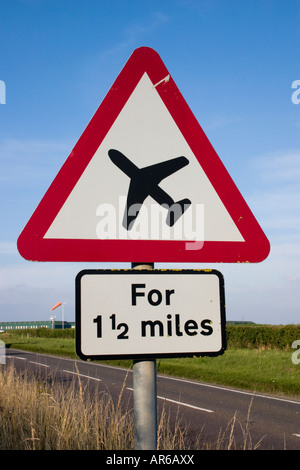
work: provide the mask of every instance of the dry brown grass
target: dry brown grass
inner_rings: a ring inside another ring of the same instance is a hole
[[[124,404],[123,395],[124,385],[116,404],[108,392],[102,392],[98,394],[90,394],[83,385],[78,374],[77,381],[68,386],[44,380],[37,380],[26,373],[21,375],[12,367],[6,368],[0,365],[0,450],[128,450],[134,448],[133,413],[131,409]],[[185,446],[184,441],[185,434],[181,427],[175,424],[171,427],[169,418],[164,410],[160,416],[158,427],[158,449],[179,449]]]
[[[133,437],[130,411],[121,410],[120,403],[115,404],[108,393],[104,393],[93,395],[89,394],[79,381],[79,388],[75,387],[75,383],[68,387],[35,380],[26,374],[21,376],[12,368],[0,370],[0,449],[29,450],[63,450],[126,449],[132,447]]]
[[[78,373],[77,380],[67,385],[54,380],[38,379],[25,373],[20,375],[12,366],[6,367],[0,364],[0,450],[129,450],[134,449],[134,428],[133,412],[124,399],[123,394],[125,387],[125,381],[116,403],[108,392],[90,393],[82,383]],[[254,444],[251,440],[248,424],[244,429],[240,427],[236,414],[224,431],[220,430],[214,444],[208,443],[203,440],[201,435],[197,436],[192,444],[188,439],[188,428],[181,423],[178,416],[170,417],[163,406],[159,416],[157,450],[220,449],[236,449],[235,432],[237,427],[242,431],[244,439],[244,449],[257,449],[260,443]],[[247,422],[250,422],[250,407],[249,409]]]

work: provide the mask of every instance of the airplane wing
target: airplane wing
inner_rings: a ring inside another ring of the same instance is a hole
[[[144,185],[138,184],[143,182],[136,180],[131,180],[128,192],[126,205],[124,213],[123,222],[123,227],[129,230],[131,229],[134,221],[138,215],[144,201],[149,194],[148,188]]]
[[[145,167],[140,170],[145,178],[146,176],[151,179],[153,183],[158,184],[164,179],[170,175],[176,172],[185,166],[189,164],[189,160],[183,156],[175,158],[162,162],[146,167]]]

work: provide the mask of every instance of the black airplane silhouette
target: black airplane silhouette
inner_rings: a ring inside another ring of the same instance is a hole
[[[185,199],[175,202],[164,190],[159,187],[159,184],[163,179],[189,164],[188,158],[182,156],[175,158],[149,166],[140,169],[118,150],[110,149],[108,154],[112,162],[130,178],[130,182],[125,211],[123,219],[123,227],[130,231],[138,215],[144,201],[149,195],[158,203],[168,210],[166,222],[171,228],[180,217],[191,204],[190,199]]]

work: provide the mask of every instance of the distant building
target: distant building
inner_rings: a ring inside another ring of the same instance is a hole
[[[50,321],[35,321],[13,322],[0,322],[0,333],[8,330],[25,329],[36,329],[40,328],[59,329],[64,329],[75,328],[75,322],[61,321],[54,321],[48,320]]]
[[[35,321],[13,322],[0,322],[0,333],[8,330],[33,329],[45,328],[54,329],[64,329],[75,328],[75,322],[49,320],[47,321]],[[226,324],[229,325],[251,325],[256,323],[249,321],[227,321]]]

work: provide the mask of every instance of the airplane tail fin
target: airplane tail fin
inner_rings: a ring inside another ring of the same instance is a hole
[[[172,227],[183,214],[191,204],[191,201],[188,199],[183,199],[179,201],[174,203],[173,205],[169,207],[168,212],[166,223],[171,227]]]

